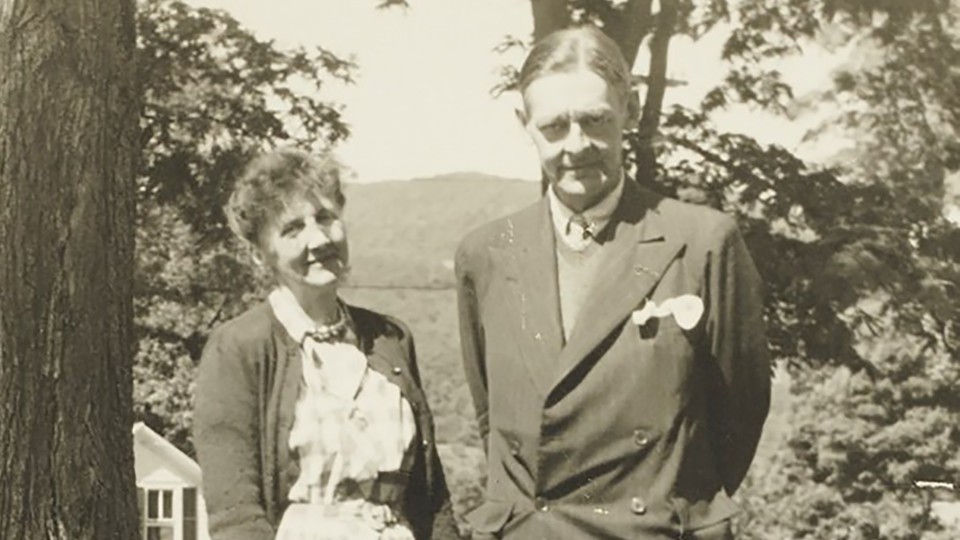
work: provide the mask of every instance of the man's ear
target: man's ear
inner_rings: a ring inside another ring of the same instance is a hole
[[[627,113],[627,126],[634,126],[639,122],[641,110],[640,107],[639,92],[636,90],[630,90],[627,95],[626,99]]]
[[[522,127],[525,129],[527,129],[528,117],[524,109],[520,107],[518,107],[514,110],[516,118]]]

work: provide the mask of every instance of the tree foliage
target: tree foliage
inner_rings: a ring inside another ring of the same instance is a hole
[[[138,16],[139,79],[144,91],[138,184],[137,257],[135,304],[139,346],[135,371],[135,398],[138,416],[189,453],[192,449],[190,438],[193,369],[210,328],[242,310],[263,281],[249,267],[243,252],[231,240],[221,210],[232,182],[253,153],[280,144],[293,144],[321,153],[350,134],[339,106],[321,98],[327,81],[351,82],[355,64],[324,49],[284,50],[253,35],[226,12],[192,7],[176,0],[141,0]]]

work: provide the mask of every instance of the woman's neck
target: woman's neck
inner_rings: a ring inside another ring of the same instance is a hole
[[[337,322],[340,317],[337,290],[335,286],[319,288],[290,288],[304,312],[317,326],[331,325]]]

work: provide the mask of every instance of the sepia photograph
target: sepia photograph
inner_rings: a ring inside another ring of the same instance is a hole
[[[0,0],[0,540],[954,540],[960,537],[960,0]]]

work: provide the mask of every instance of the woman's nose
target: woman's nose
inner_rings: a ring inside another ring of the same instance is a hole
[[[305,242],[308,249],[311,249],[319,247],[331,242],[331,239],[327,233],[321,225],[317,223],[307,224],[305,234]]]

